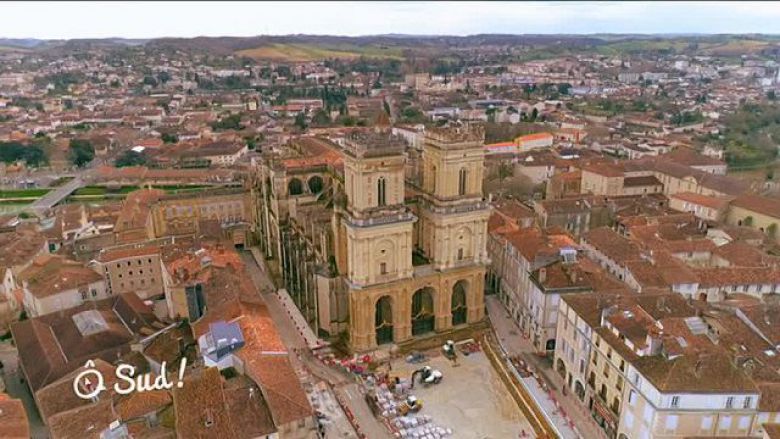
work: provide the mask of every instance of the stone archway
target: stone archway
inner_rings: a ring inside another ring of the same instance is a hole
[[[392,298],[389,296],[383,296],[375,303],[375,326],[376,344],[380,345],[394,342],[393,341],[393,332],[394,328],[393,321],[393,309]]]
[[[292,178],[288,183],[288,192],[291,196],[303,194],[303,185],[300,179],[296,178]]]
[[[308,180],[307,184],[309,189],[312,194],[317,194],[323,190],[324,186],[324,182],[321,176],[315,175]]]
[[[435,325],[434,298],[434,290],[429,287],[418,289],[412,296],[411,316],[412,328],[412,336],[416,336],[425,334],[434,331]]]
[[[467,316],[468,312],[467,302],[468,282],[464,280],[460,280],[453,286],[452,293],[451,303],[452,325],[455,326],[467,323]]]

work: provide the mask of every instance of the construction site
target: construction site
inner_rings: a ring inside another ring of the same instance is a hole
[[[367,391],[366,397],[378,417],[383,418],[390,431],[398,438],[501,438],[534,437],[533,429],[478,343],[470,339],[457,343],[450,341],[440,348],[414,352],[397,356],[384,363],[366,383]]]

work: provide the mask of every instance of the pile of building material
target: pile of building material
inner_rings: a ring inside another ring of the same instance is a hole
[[[386,384],[380,384],[376,389],[376,400],[382,415],[388,422],[387,424],[397,438],[410,439],[441,439],[452,437],[453,433],[452,429],[440,426],[434,423],[429,415],[402,415],[399,409],[403,402],[398,399],[399,397],[389,390]]]
[[[395,418],[393,422],[397,430],[395,437],[407,439],[440,439],[450,437],[453,435],[452,429],[442,427],[432,423],[430,415],[421,415],[419,416],[402,416]]]

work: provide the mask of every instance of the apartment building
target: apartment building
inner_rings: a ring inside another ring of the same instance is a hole
[[[765,233],[772,239],[777,240],[780,236],[778,228],[780,225],[780,199],[758,195],[748,194],[744,194],[735,198],[731,203],[726,219],[727,224],[751,227]]]
[[[201,221],[208,220],[215,221],[224,229],[229,229],[229,233],[235,245],[242,246],[246,243],[246,231],[250,221],[249,200],[246,191],[240,188],[226,188],[213,190],[196,195],[186,194],[168,195],[157,200],[151,207],[150,217],[155,236],[160,237],[175,235],[190,235],[198,232]]]
[[[160,247],[151,245],[139,246],[141,247],[116,248],[102,251],[95,262],[95,267],[102,272],[106,280],[107,288],[110,294],[116,295],[133,292],[143,299],[149,299],[164,294],[162,271],[161,252]]]
[[[729,204],[733,197],[724,197],[710,196],[688,192],[680,192],[669,196],[670,203],[670,207],[676,210],[684,212],[691,212],[698,218],[709,221],[719,222],[725,219]]]
[[[728,338],[719,341],[710,323],[700,316],[700,312],[679,295],[670,294],[624,295],[578,294],[562,296],[559,312],[554,367],[577,397],[591,412],[610,437],[659,439],[689,437],[752,437],[761,434],[761,424],[777,418],[777,406],[771,402],[776,385],[759,382],[762,376],[754,373],[731,347]],[[771,351],[767,358],[775,358],[770,354],[777,349],[765,341],[762,347]]]
[[[71,261],[56,255],[45,254],[37,257],[33,260],[32,264],[19,274],[18,279],[22,289],[24,309],[30,317],[35,317],[76,307],[87,301],[103,300],[109,296],[103,276],[79,262]]]

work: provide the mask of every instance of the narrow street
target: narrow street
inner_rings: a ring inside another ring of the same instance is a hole
[[[275,291],[271,280],[263,269],[259,267],[250,252],[242,252],[241,256],[254,283],[268,307],[270,313],[282,340],[289,349],[297,351],[298,355],[290,355],[291,360],[296,369],[303,367],[320,380],[329,382],[336,396],[343,400],[355,417],[363,433],[370,439],[387,439],[391,438],[390,434],[382,423],[374,417],[357,385],[352,378],[345,372],[331,368],[325,365],[312,355],[292,320],[275,294],[261,292],[268,291]],[[335,434],[329,435],[326,429],[326,437],[348,437]],[[353,429],[351,437],[357,437]]]
[[[49,437],[48,430],[43,423],[41,419],[31,393],[26,383],[22,381],[22,373],[18,366],[18,356],[16,348],[8,342],[0,343],[0,360],[3,364],[3,378],[5,385],[5,392],[12,397],[21,400],[27,413],[31,436],[35,439],[43,439]]]
[[[546,364],[539,357],[534,354],[534,349],[530,340],[524,338],[515,322],[509,315],[503,305],[495,295],[485,296],[486,306],[494,329],[502,344],[507,350],[509,355],[519,355],[545,378],[556,399],[567,414],[574,422],[581,437],[589,439],[607,439],[606,433],[598,426],[590,415],[586,407],[575,399],[573,392],[568,392],[566,396],[561,393],[561,389],[564,384],[563,380]]]

